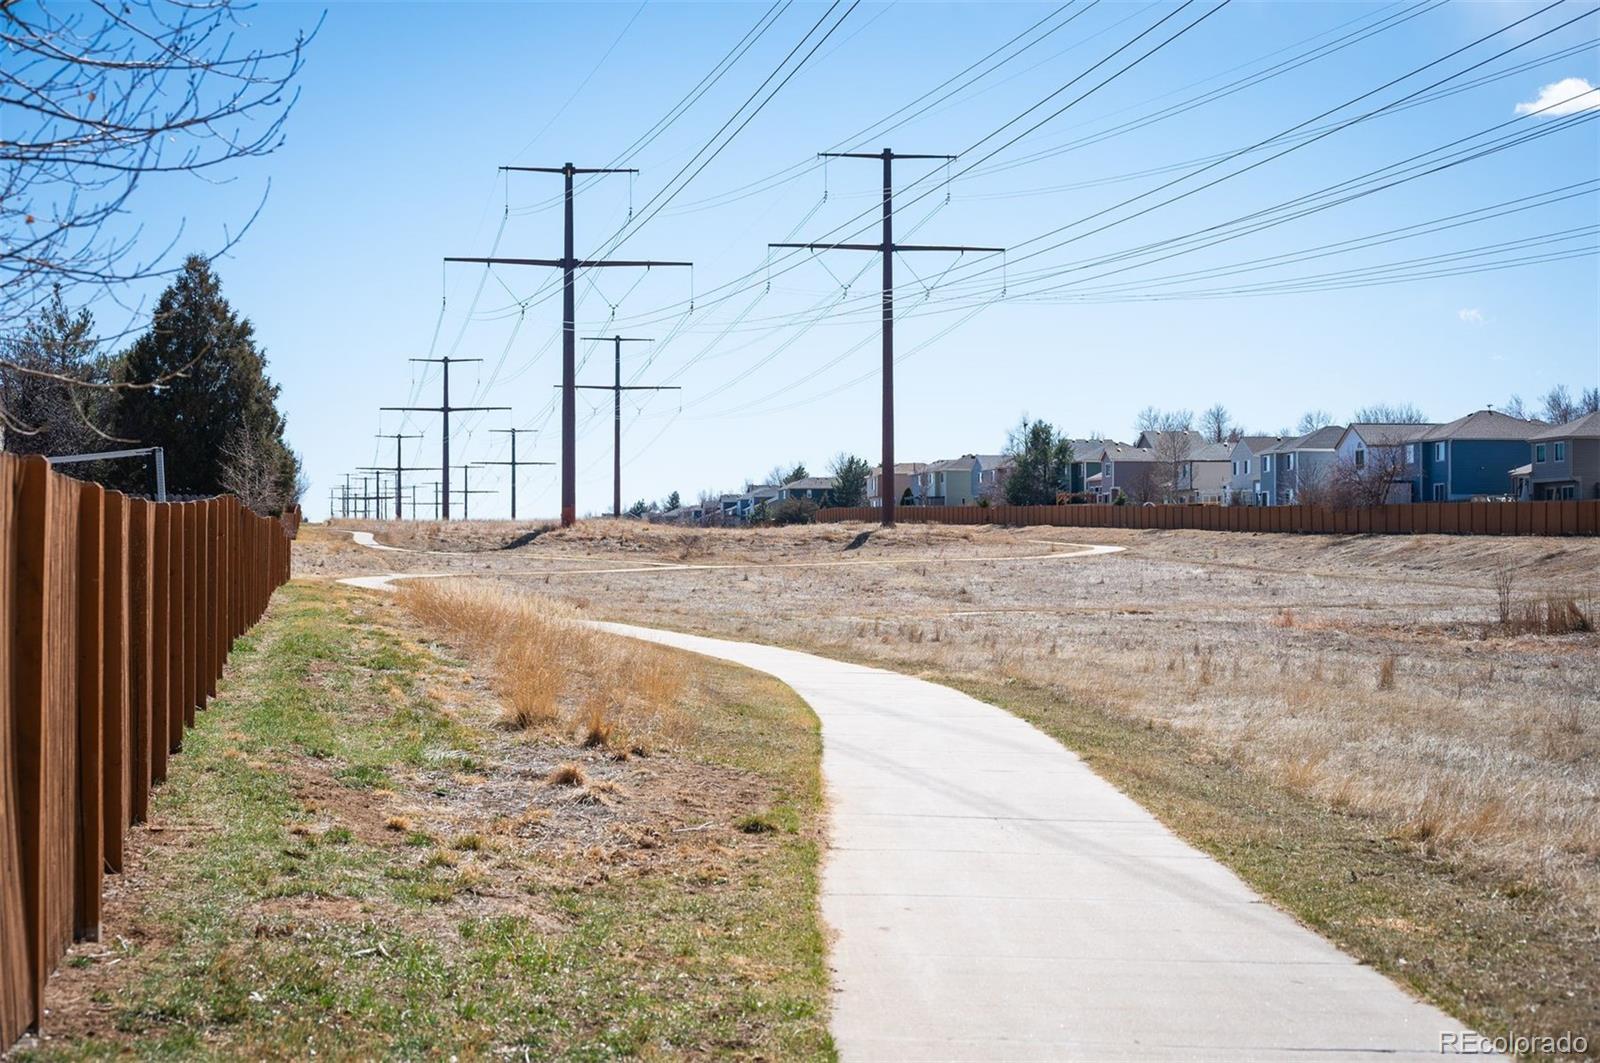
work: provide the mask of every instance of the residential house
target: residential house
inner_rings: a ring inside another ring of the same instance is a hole
[[[1513,490],[1511,469],[1528,462],[1534,437],[1550,428],[1541,422],[1525,420],[1485,408],[1434,428],[1420,435],[1421,485],[1418,501],[1464,501],[1482,497],[1510,496]]]
[[[1261,487],[1260,456],[1265,450],[1282,442],[1282,436],[1253,435],[1240,437],[1229,446],[1229,472],[1224,499],[1226,504],[1264,505],[1266,499]]]
[[[1087,478],[1086,482],[1099,502],[1115,502],[1119,496],[1136,503],[1160,500],[1153,497],[1155,490],[1155,454],[1151,449],[1112,442],[1102,446],[1099,458],[1101,472]]]
[[[1424,434],[1441,426],[1431,423],[1411,424],[1355,423],[1346,428],[1335,447],[1337,464],[1354,470],[1357,475],[1364,475],[1370,470],[1382,468],[1393,478],[1386,500],[1391,503],[1407,503],[1423,499],[1421,441]]]
[[[1232,444],[1206,442],[1192,449],[1180,465],[1174,492],[1174,499],[1181,502],[1219,504],[1225,501],[1229,486]]]
[[[1331,486],[1335,469],[1337,444],[1345,429],[1339,426],[1326,426],[1308,434],[1284,440],[1261,451],[1261,487],[1265,505],[1293,505],[1314,499],[1319,492]]]
[[[1088,483],[1090,477],[1099,475],[1101,471],[1100,455],[1108,444],[1116,444],[1115,440],[1099,439],[1075,439],[1070,441],[1073,455],[1069,470],[1068,493],[1077,496],[1094,494]]]
[[[1014,462],[1010,455],[998,454],[980,454],[974,456],[977,463],[977,497],[981,499],[985,498],[993,502],[1003,501],[1005,480]]]
[[[1533,434],[1530,441],[1532,459],[1527,470],[1526,497],[1536,500],[1600,498],[1600,411],[1567,423],[1546,428]]]
[[[895,463],[893,487],[897,501],[901,504],[920,504],[920,481],[919,476],[927,467],[927,463],[917,462]],[[874,507],[882,507],[881,491],[883,478],[883,469],[881,464],[874,467],[868,479],[868,505]],[[908,490],[911,496],[907,500]]]
[[[976,455],[969,454],[955,459],[945,459],[928,464],[918,476],[921,504],[933,506],[959,506],[976,504],[979,494],[979,480],[980,464]]]
[[[803,477],[784,484],[778,490],[777,500],[798,499],[809,500],[823,506],[828,505],[836,480],[831,477]]]
[[[777,499],[779,488],[772,485],[751,485],[742,493],[721,495],[719,502],[721,513],[724,520],[741,522],[748,521],[755,515],[757,509],[769,502]]]

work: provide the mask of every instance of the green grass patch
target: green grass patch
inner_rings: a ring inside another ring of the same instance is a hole
[[[828,984],[817,904],[818,735],[815,718],[791,691],[752,673],[705,662],[706,728],[687,755],[698,762],[761,776],[783,831],[741,843],[732,862],[628,875],[546,876],[535,857],[521,875],[490,863],[515,858],[476,832],[434,833],[424,824],[397,829],[358,822],[315,825],[344,789],[346,800],[375,807],[382,788],[424,805],[450,772],[492,772],[493,733],[462,722],[433,701],[426,678],[443,663],[415,647],[370,596],[329,584],[293,583],[281,590],[266,618],[237,645],[219,696],[199,717],[169,780],[155,793],[152,822],[169,828],[146,849],[130,935],[116,969],[66,970],[61,977],[102,977],[83,1015],[60,1017],[66,1033],[25,1054],[30,1058],[170,1057],[247,1058],[514,1058],[596,1060],[630,1055],[832,1059],[827,1028]],[[309,806],[303,779],[322,780]],[[130,928],[107,925],[108,939]]]

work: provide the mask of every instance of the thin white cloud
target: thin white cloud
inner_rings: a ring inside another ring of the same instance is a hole
[[[1479,325],[1483,324],[1486,319],[1480,308],[1463,308],[1458,311],[1458,317],[1462,322],[1470,324]]]
[[[1535,100],[1516,104],[1514,113],[1521,115],[1537,112],[1543,117],[1555,117],[1572,114],[1591,109],[1600,109],[1600,92],[1585,79],[1580,77],[1569,77],[1544,86]]]

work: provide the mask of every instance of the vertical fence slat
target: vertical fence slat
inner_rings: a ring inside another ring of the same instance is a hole
[[[148,799],[152,778],[151,752],[153,705],[153,638],[152,555],[154,535],[154,505],[142,499],[129,499],[128,572],[129,614],[129,736],[131,788],[129,806],[130,825],[142,822],[148,817]]]
[[[129,713],[128,630],[128,513],[126,495],[113,491],[105,494],[105,527],[104,632],[102,641],[104,692],[102,700],[103,724],[103,856],[105,868],[121,873],[132,786]]]
[[[74,905],[74,936],[97,941],[99,934],[104,845],[103,788],[106,784],[103,726],[104,720],[103,647],[106,567],[104,524],[106,493],[98,484],[63,481],[58,485],[78,495],[75,562],[78,571],[76,690],[77,772]]]

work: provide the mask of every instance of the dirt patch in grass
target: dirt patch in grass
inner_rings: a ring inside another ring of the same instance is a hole
[[[741,670],[691,658],[683,708],[706,721],[693,739],[625,759],[554,736],[501,729],[492,679],[385,598],[326,584],[293,584],[281,592],[268,616],[238,649],[226,679],[155,800],[150,828],[134,831],[128,873],[110,880],[103,943],[76,947],[49,990],[45,1038],[22,1048],[25,1057],[72,1058],[122,1053],[263,1058],[487,1057],[586,1058],[620,1055],[723,1055],[748,1058],[829,1058],[826,969],[816,901],[819,742],[814,718],[786,687]],[[750,835],[739,824],[778,807],[785,829]],[[578,765],[579,785],[549,785],[546,778],[561,764]]]

